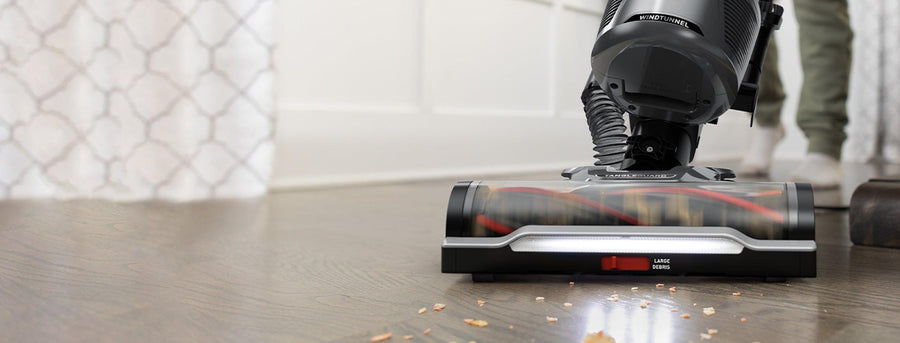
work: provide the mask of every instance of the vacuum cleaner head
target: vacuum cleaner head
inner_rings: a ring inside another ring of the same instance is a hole
[[[727,170],[701,167],[679,167],[663,172],[642,172],[620,171],[605,167],[580,167],[563,172],[571,180],[549,181],[489,181],[459,182],[452,190],[447,214],[446,237],[442,246],[442,271],[448,273],[494,274],[645,274],[758,276],[767,277],[815,277],[814,210],[811,187],[807,184],[783,183],[737,183],[726,180],[734,175]]]

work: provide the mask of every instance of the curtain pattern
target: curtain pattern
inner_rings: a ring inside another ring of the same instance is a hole
[[[855,33],[853,47],[854,51],[848,103],[850,122],[847,129],[848,139],[844,146],[845,160],[864,162],[879,158],[896,163],[900,162],[900,80],[900,23],[896,19],[896,15],[900,13],[900,0],[853,0],[849,2],[852,25]]]
[[[155,198],[181,200],[255,196],[265,193],[272,163],[274,126],[273,103],[273,26],[274,4],[272,0],[17,0],[0,1],[0,190],[0,198],[87,197],[128,200]]]

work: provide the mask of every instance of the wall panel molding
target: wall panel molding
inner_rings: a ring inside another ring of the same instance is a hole
[[[431,42],[427,23],[429,15],[434,16],[439,14],[429,13],[429,3],[437,0],[414,0],[414,18],[407,18],[417,30],[414,51],[417,63],[408,67],[414,69],[417,87],[415,104],[411,103],[407,106],[400,104],[395,106],[378,103],[358,103],[354,104],[313,102],[295,98],[286,100],[281,106],[288,109],[362,112],[369,108],[374,112],[380,113],[389,112],[395,107],[399,113],[409,113],[414,107],[423,115],[435,114],[454,115],[473,115],[483,110],[485,115],[495,115],[512,116],[519,114],[526,116],[543,116],[545,112],[549,112],[551,116],[561,117],[565,116],[559,106],[559,99],[570,95],[559,94],[558,87],[560,80],[560,71],[558,67],[560,51],[559,41],[568,37],[561,37],[560,22],[563,10],[601,18],[603,9],[590,8],[583,2],[568,0],[504,0],[511,2],[524,2],[545,5],[550,17],[547,55],[549,60],[545,67],[549,74],[549,79],[546,88],[549,101],[546,111],[533,110],[484,108],[479,106],[466,107],[454,106],[438,109],[434,108],[434,94],[437,88],[434,79],[435,58],[429,55],[429,48],[437,42]]]

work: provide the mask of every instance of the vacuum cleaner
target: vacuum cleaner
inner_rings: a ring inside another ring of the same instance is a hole
[[[816,269],[815,219],[812,186],[802,183],[734,182],[735,173],[723,168],[689,166],[698,144],[703,124],[716,124],[718,117],[730,109],[754,113],[762,64],[772,32],[780,27],[783,8],[769,0],[608,0],[591,58],[592,72],[581,96],[596,154],[594,165],[567,169],[557,181],[462,181],[451,188],[442,253],[442,273],[470,273],[475,281],[491,281],[496,274],[602,274],[755,276],[775,280],[791,277],[815,277]],[[624,123],[627,114],[631,132]]]

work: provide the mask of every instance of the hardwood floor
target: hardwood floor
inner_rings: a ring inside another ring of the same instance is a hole
[[[365,342],[378,333],[393,332],[392,342],[403,342],[402,335],[415,335],[413,342],[557,342],[579,342],[588,331],[604,330],[621,342],[699,342],[708,329],[718,329],[713,342],[808,342],[893,341],[900,333],[900,250],[851,246],[849,241],[846,212],[828,211],[817,213],[818,278],[766,284],[756,279],[653,277],[580,277],[571,287],[566,276],[510,277],[488,284],[472,284],[468,275],[440,274],[440,254],[446,202],[452,180],[404,184],[278,193],[256,200],[178,204],[164,203],[114,203],[98,201],[19,201],[2,203],[0,213],[0,341],[218,341]],[[491,179],[556,179],[557,173]],[[463,318],[484,319],[490,324],[482,329],[464,324]],[[708,317],[700,313],[703,307],[715,307],[716,314]],[[434,303],[448,304],[442,312],[431,311]],[[848,170],[868,170],[866,166],[849,165]],[[611,294],[619,294],[619,302],[605,300]],[[558,323],[547,323],[546,316],[558,317]],[[652,301],[646,309],[639,306],[640,300]],[[478,298],[487,301],[482,308],[475,304]]]

